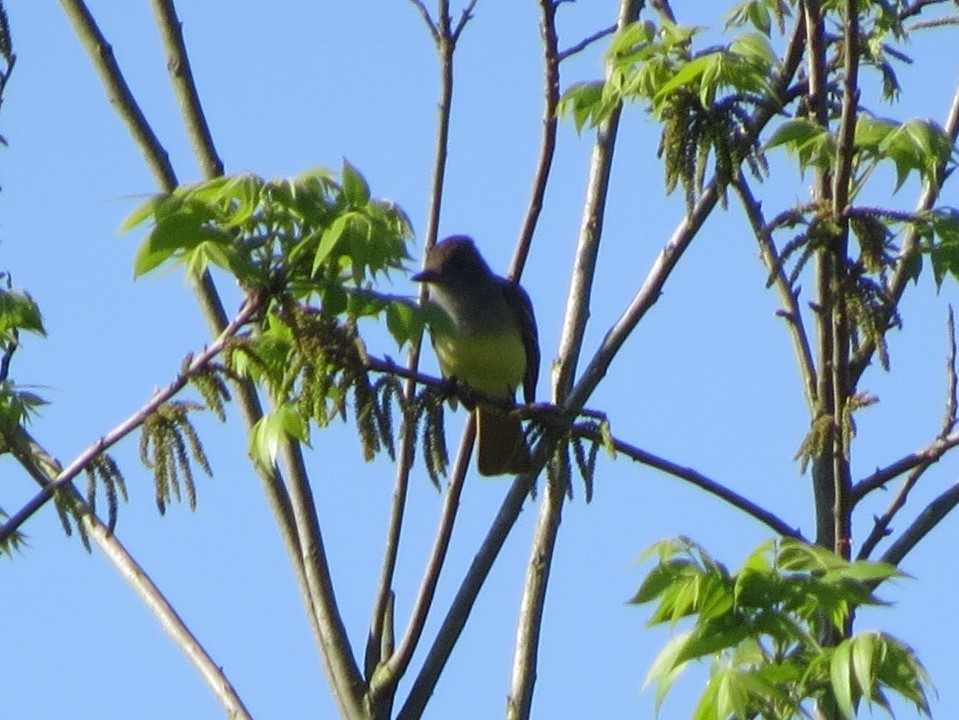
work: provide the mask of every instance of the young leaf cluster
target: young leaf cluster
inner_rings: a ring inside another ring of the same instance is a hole
[[[408,255],[406,246],[412,230],[404,213],[392,203],[371,198],[369,187],[357,169],[345,162],[339,178],[320,168],[294,178],[267,180],[251,174],[225,176],[178,188],[170,193],[156,196],[133,212],[122,225],[126,231],[149,221],[151,225],[134,262],[137,276],[174,261],[197,275],[214,266],[232,273],[244,287],[274,293],[281,291],[303,298],[317,294],[334,313],[346,308],[346,285],[359,288],[379,275],[401,267]]]
[[[371,461],[382,450],[395,460],[393,411],[396,407],[415,425],[422,417],[426,423],[424,438],[427,466],[434,480],[446,472],[445,443],[442,436],[442,400],[434,402],[424,395],[406,407],[402,389],[396,377],[387,373],[378,378],[372,377],[370,360],[357,328],[357,318],[350,313],[359,307],[351,302],[344,316],[333,315],[324,309],[296,303],[292,298],[288,298],[265,317],[261,327],[252,336],[236,340],[229,349],[228,362],[235,373],[254,380],[267,388],[276,408],[257,423],[251,437],[250,453],[258,463],[269,465],[274,464],[282,439],[291,437],[308,444],[310,437],[309,422],[323,428],[337,417],[345,420],[351,410],[356,423],[364,458]],[[424,320],[411,304],[409,319],[403,326],[403,333],[415,324],[421,333]],[[372,295],[363,295],[363,309],[377,302]]]
[[[587,123],[594,125],[606,119],[622,101],[642,99],[663,126],[659,152],[664,161],[667,193],[682,185],[689,205],[702,190],[710,159],[719,186],[724,189],[738,174],[741,163],[746,163],[754,175],[760,177],[767,171],[761,148],[748,131],[750,111],[773,96],[769,82],[776,66],[776,58],[766,38],[756,33],[744,33],[724,47],[693,54],[692,43],[699,29],[665,22],[659,28],[648,22],[639,22],[626,27],[614,40],[607,54],[610,70],[606,83],[590,83],[574,86],[564,94],[559,110],[572,115],[578,129]]]
[[[873,632],[859,633],[832,643],[828,639],[840,637],[857,607],[881,604],[871,591],[872,585],[898,575],[892,565],[862,561],[850,562],[825,549],[793,540],[769,541],[753,552],[737,572],[731,573],[693,541],[682,538],[660,542],[646,553],[659,558],[631,602],[655,605],[649,623],[675,625],[684,617],[692,621],[692,628],[675,636],[656,659],[646,681],[657,683],[657,709],[675,680],[692,660],[712,658],[709,679],[693,715],[694,720],[724,720],[729,717],[780,720],[810,717],[811,706],[816,703],[838,708],[845,718],[853,718],[862,700],[891,712],[888,693],[899,695],[928,716],[926,695],[930,680],[912,650],[891,636]]]

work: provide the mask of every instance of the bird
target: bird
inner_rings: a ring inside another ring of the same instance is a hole
[[[517,282],[494,274],[471,238],[464,235],[454,235],[436,243],[427,253],[422,271],[412,276],[413,281],[428,284],[432,302],[445,312],[451,322],[431,327],[433,345],[444,377],[461,383],[492,398],[515,401],[515,391],[522,384],[526,404],[534,403],[540,360],[537,325],[529,295]],[[481,475],[490,476],[521,473],[530,470],[532,461],[520,421],[514,413],[479,401],[466,406],[477,415],[477,467]]]

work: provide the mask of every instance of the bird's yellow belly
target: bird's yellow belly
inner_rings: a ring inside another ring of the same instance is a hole
[[[512,397],[516,387],[522,384],[526,365],[526,353],[519,333],[511,328],[508,332],[480,336],[436,337],[434,343],[444,377],[455,378],[476,390],[492,396]]]

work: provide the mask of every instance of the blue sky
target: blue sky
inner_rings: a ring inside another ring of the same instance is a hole
[[[0,267],[40,302],[50,337],[29,338],[14,360],[13,375],[49,399],[31,431],[65,462],[142,405],[209,336],[181,272],[132,279],[138,237],[117,234],[122,218],[156,188],[136,148],[114,113],[62,11],[52,3],[8,3],[18,64],[0,112],[0,129],[10,146],[0,151]],[[364,173],[376,195],[396,200],[424,233],[431,171],[438,82],[433,48],[421,19],[408,1],[341,3],[180,3],[186,41],[213,135],[227,171],[289,176],[318,165],[337,168],[345,156]],[[811,491],[793,458],[809,423],[789,341],[747,225],[734,207],[714,214],[588,405],[607,412],[617,435],[732,486],[812,535]],[[332,717],[335,713],[297,591],[258,481],[248,465],[239,417],[231,412],[228,424],[199,423],[216,477],[199,479],[197,513],[176,505],[157,516],[149,474],[138,464],[135,440],[117,449],[132,495],[116,530],[226,672],[256,718]],[[767,529],[710,497],[623,459],[601,460],[594,500],[586,506],[580,486],[565,511],[548,599],[534,717],[651,717],[654,696],[640,685],[666,634],[644,628],[647,611],[624,604],[644,577],[637,555],[660,537],[688,534],[732,567],[769,535]],[[55,514],[46,510],[28,523],[29,547],[16,559],[0,561],[0,635],[7,650],[0,665],[0,704],[11,718],[206,718],[220,716],[219,707],[179,652],[108,563],[62,535]],[[538,16],[534,1],[481,0],[458,50],[449,173],[440,234],[471,233],[493,266],[505,272],[528,200],[541,120]],[[940,291],[925,277],[903,302],[904,329],[891,335],[892,373],[870,369],[862,384],[882,401],[860,414],[853,475],[858,477],[928,443],[938,430],[943,405],[946,305],[958,295],[951,281]],[[393,468],[386,459],[364,464],[352,428],[338,425],[317,434],[308,459],[344,619],[358,646],[368,624],[392,490]],[[637,105],[624,115],[584,362],[625,307],[682,214],[682,197],[664,197],[656,127]],[[489,579],[425,717],[497,717],[504,709],[521,586],[538,505],[530,500]],[[936,717],[959,717],[955,662],[959,628],[951,609],[959,584],[945,558],[959,536],[951,517],[903,563],[913,577],[882,588],[894,608],[861,614],[858,628],[885,628],[913,645],[937,682]],[[524,280],[536,308],[544,360],[538,395],[547,395],[583,198],[591,137],[562,127],[555,172]],[[90,4],[183,183],[200,178],[182,127],[148,6],[111,0]],[[913,41],[916,66],[902,69],[903,98],[883,112],[896,117],[944,117],[959,75],[950,32],[941,29]],[[470,477],[425,640],[429,640],[502,499],[508,481]],[[408,613],[443,502],[420,469],[414,479],[396,589],[398,619]],[[595,0],[560,7],[562,47],[613,22],[616,2]],[[809,183],[774,157],[775,175],[761,190],[767,212],[807,198]],[[917,487],[905,518],[956,480],[957,460],[947,457]],[[17,466],[2,457],[3,507],[10,513],[36,491]],[[721,28],[720,4],[675,2],[675,11],[685,21]],[[600,47],[563,64],[563,85],[600,74]],[[678,685],[661,717],[687,718],[696,677]],[[854,533],[862,540],[891,495],[880,492],[858,517]],[[368,342],[375,352],[397,355],[386,334],[374,331]],[[917,188],[907,182],[896,201],[911,208]],[[894,185],[880,177],[874,202],[885,202]],[[463,412],[450,416],[449,441],[457,439]],[[396,275],[392,292],[413,293],[413,284]],[[229,307],[240,297],[220,278]],[[942,202],[959,204],[950,186]]]

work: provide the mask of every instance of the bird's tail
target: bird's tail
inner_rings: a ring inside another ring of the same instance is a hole
[[[531,470],[532,460],[530,449],[525,440],[521,423],[517,416],[496,408],[478,406],[476,410],[477,420],[477,466],[480,473],[485,476],[508,474],[518,474]]]

